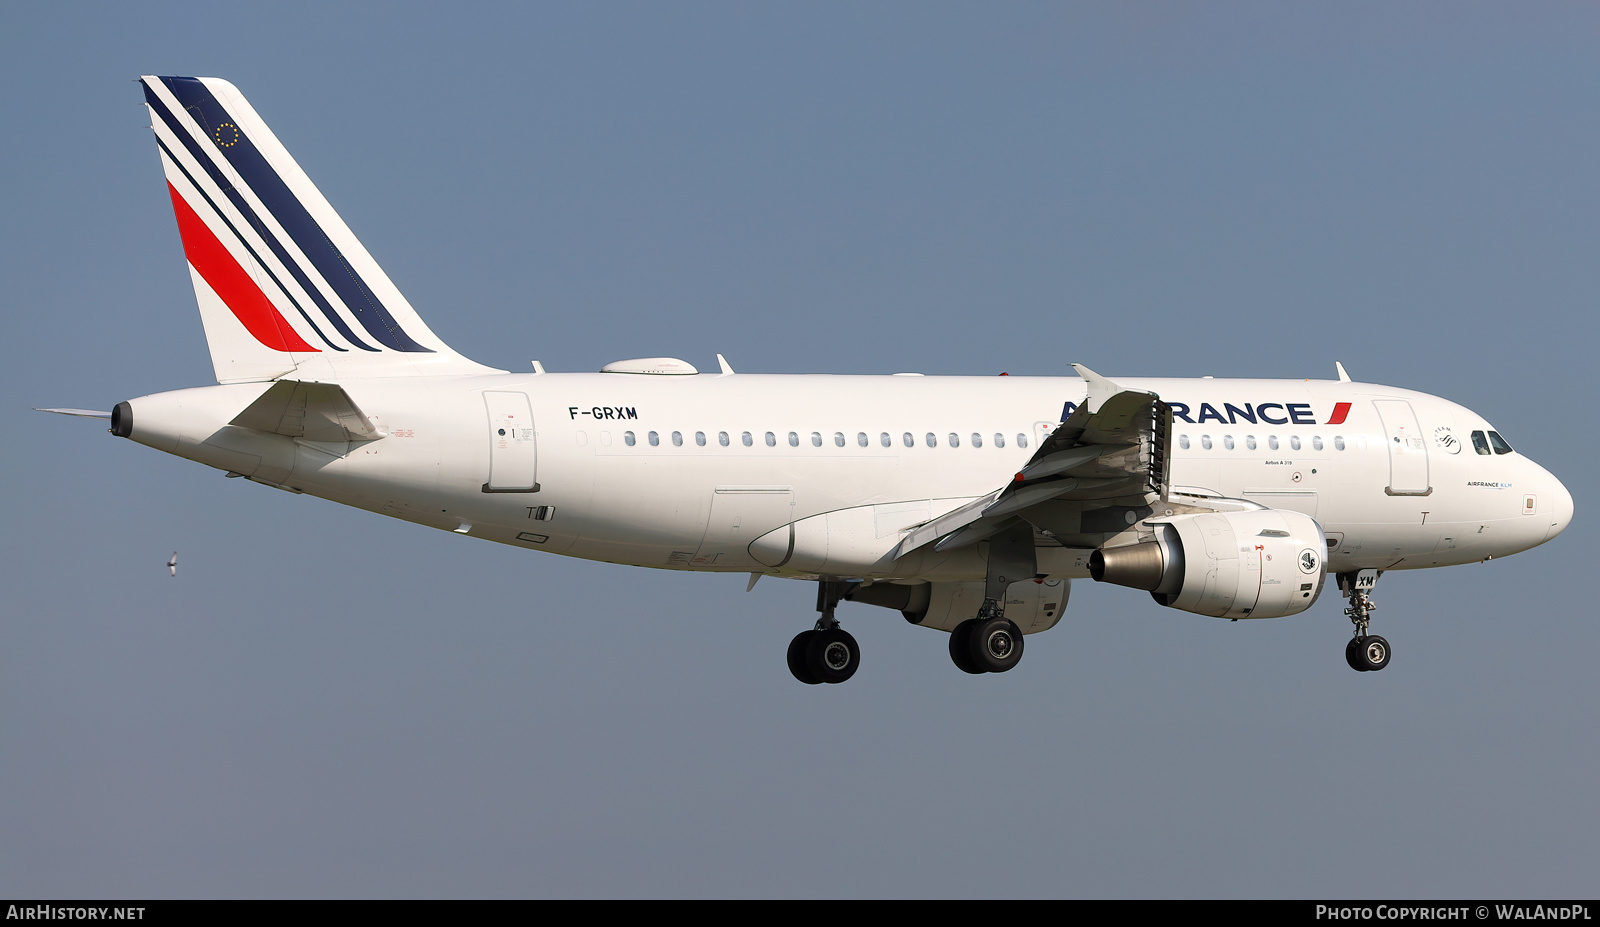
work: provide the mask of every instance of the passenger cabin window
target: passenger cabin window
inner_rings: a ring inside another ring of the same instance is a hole
[[[1489,431],[1488,436],[1492,447],[1495,454],[1499,455],[1513,453],[1512,447],[1495,431]]]
[[[1280,446],[1277,436],[1273,435],[1268,437],[1268,445],[1270,450],[1278,450]]]
[[[682,446],[683,442],[682,432],[674,431],[671,436],[672,442],[674,446]]]
[[[1334,436],[1334,445],[1336,450],[1341,451],[1346,450],[1346,445],[1342,436]]]
[[[1290,447],[1294,450],[1301,450],[1301,441],[1299,436],[1291,436],[1290,441]]]
[[[648,434],[648,441],[651,446],[659,446],[660,441],[658,433],[654,431],[650,431]]]
[[[788,435],[788,442],[791,447],[798,447],[800,442],[798,434],[794,432],[790,432]]]
[[[1324,443],[1321,436],[1313,436],[1312,441],[1313,449],[1319,451],[1324,450]]]
[[[624,441],[627,446],[633,446],[636,444],[636,440],[634,432],[630,431],[626,431],[624,434]]]
[[[902,437],[903,445],[908,448],[914,447],[915,443],[914,437],[912,433],[904,433]]]
[[[1223,438],[1224,447],[1229,450],[1233,450],[1235,447],[1235,443],[1234,438],[1230,435],[1225,435]]]
[[[1472,431],[1471,438],[1476,453],[1480,455],[1491,455],[1492,451],[1489,445],[1488,439],[1483,431]]]
[[[747,431],[741,433],[741,440],[743,445],[747,447],[753,446],[753,437],[751,433]]]
[[[1179,435],[1179,448],[1186,450],[1190,448],[1190,438],[1186,435]]]
[[[868,447],[869,443],[868,435],[865,433],[858,433],[857,440],[858,446],[865,448]]]
[[[834,438],[834,442],[836,446],[841,448],[845,446],[845,437],[843,433],[835,433]]]
[[[937,445],[937,439],[935,433],[927,433],[925,439],[926,445],[931,448],[936,447]]]
[[[725,432],[719,432],[718,437],[720,446],[726,447],[730,445],[729,433]]]
[[[1005,440],[1003,434],[996,433],[994,437],[995,446],[1001,448],[1005,448]]]
[[[955,433],[948,434],[949,447],[960,447],[960,440],[959,435]]]
[[[706,446],[707,442],[706,436],[704,432],[698,431],[695,434],[695,441],[697,446]]]
[[[1017,436],[1017,443],[1020,448],[1028,448],[1028,440],[1026,434],[1020,433]]]
[[[772,432],[766,432],[764,435],[765,444],[770,447],[776,447],[776,435]]]
[[[1257,450],[1257,441],[1254,435],[1247,435],[1245,439],[1247,449],[1252,450]]]
[[[880,445],[883,447],[888,448],[892,446],[892,441],[890,433],[880,433]]]
[[[972,446],[977,447],[982,447],[983,442],[981,434],[975,433],[971,435]]]
[[[811,435],[811,442],[814,447],[821,447],[823,442],[821,433],[813,432]]]
[[[1213,445],[1212,438],[1208,435],[1202,435],[1200,440],[1202,448],[1208,450],[1212,449]]]

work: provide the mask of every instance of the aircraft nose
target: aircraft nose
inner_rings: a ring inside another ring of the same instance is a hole
[[[1550,491],[1554,499],[1552,523],[1545,539],[1547,541],[1563,531],[1571,521],[1574,511],[1574,504],[1571,494],[1563,484],[1552,475],[1549,479],[1553,485]]]

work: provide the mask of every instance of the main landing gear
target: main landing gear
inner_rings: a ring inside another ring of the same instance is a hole
[[[949,645],[951,659],[959,669],[970,674],[1007,671],[1017,665],[1023,653],[1025,639],[1017,625],[1005,617],[999,603],[994,600],[986,600],[983,610],[978,617],[963,621],[952,630]]]
[[[1391,649],[1386,639],[1380,636],[1367,634],[1370,614],[1377,607],[1369,594],[1380,572],[1374,569],[1366,569],[1353,573],[1342,573],[1338,575],[1341,592],[1351,601],[1345,612],[1355,626],[1354,635],[1345,648],[1346,661],[1351,668],[1359,672],[1377,671],[1386,667],[1390,661]]]
[[[1017,524],[992,536],[988,543],[985,599],[977,616],[959,623],[951,632],[949,651],[953,663],[964,672],[974,674],[1006,672],[1016,666],[1024,652],[1024,637],[1019,627],[1004,616],[1004,600],[1009,583],[1035,577],[1036,563],[1032,525],[1019,520]]]
[[[859,665],[860,648],[853,636],[843,630],[834,616],[834,611],[840,599],[856,584],[848,581],[822,580],[818,584],[818,610],[821,614],[814,628],[796,635],[789,646],[787,659],[790,671],[798,681],[809,685],[842,683],[852,677]]]

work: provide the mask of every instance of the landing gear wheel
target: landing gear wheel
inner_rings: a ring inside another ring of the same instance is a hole
[[[1391,649],[1386,639],[1380,636],[1372,635],[1361,640],[1360,657],[1364,671],[1377,671],[1386,667],[1390,661]]]
[[[982,671],[999,673],[1007,671],[1017,665],[1023,653],[1023,635],[1015,623],[1002,617],[981,619],[971,632],[969,651],[974,664]]]
[[[797,635],[792,641],[788,648],[787,659],[789,670],[798,681],[808,685],[818,685],[823,681],[813,674],[807,662],[807,651],[812,639],[818,632],[814,630],[808,630]]]
[[[1367,672],[1361,654],[1362,637],[1354,637],[1349,640],[1345,649],[1345,658],[1350,668],[1358,672]]]
[[[949,643],[950,656],[955,665],[964,672],[970,674],[981,674],[986,671],[978,666],[971,653],[971,640],[972,632],[979,622],[975,617],[959,623],[951,632]]]
[[[813,636],[807,645],[805,663],[811,674],[821,682],[833,684],[844,682],[853,676],[859,665],[859,647],[853,636],[836,627],[812,632]]]

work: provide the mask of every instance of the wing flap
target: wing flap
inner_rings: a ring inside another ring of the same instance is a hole
[[[1045,522],[1056,524],[1065,505],[1069,513],[1117,507],[1131,508],[1150,505],[1164,497],[1168,441],[1171,429],[1171,410],[1154,392],[1126,389],[1080,365],[1073,365],[1088,384],[1086,399],[1040,445],[1032,458],[1012,482],[993,493],[910,532],[895,553],[898,557],[931,543],[941,552],[977,543],[1025,520],[1043,530]],[[1117,524],[1126,523],[1123,514],[1116,512]]]

